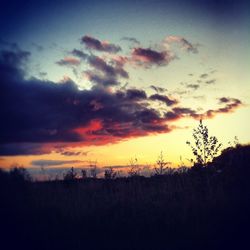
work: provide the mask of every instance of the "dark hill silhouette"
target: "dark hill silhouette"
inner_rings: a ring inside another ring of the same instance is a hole
[[[1,246],[6,245],[2,249],[98,249],[150,249],[154,250],[161,249],[249,249],[248,237],[250,218],[249,214],[250,208],[250,173],[249,169],[250,155],[250,146],[238,145],[227,149],[211,163],[204,167],[199,168],[195,167],[188,170],[168,171],[164,175],[147,178],[138,176],[127,178],[109,178],[105,179],[89,178],[80,180],[39,182],[31,182],[25,170],[16,169],[8,173],[0,170],[0,215],[2,232],[1,237]]]
[[[221,155],[216,158],[213,163],[219,168],[223,169],[228,168],[233,168],[237,171],[241,169],[241,168],[245,170],[245,171],[249,171],[250,165],[250,160],[249,162],[250,154],[250,145],[241,145],[239,144],[234,147],[230,147],[224,150]]]

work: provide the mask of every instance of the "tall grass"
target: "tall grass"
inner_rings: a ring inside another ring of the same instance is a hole
[[[147,178],[140,176],[133,176],[125,178],[108,178],[104,179],[92,178],[85,178],[70,180],[59,180],[44,182],[33,182],[22,173],[15,169],[15,179],[12,173],[0,172],[1,225],[4,230],[2,244],[7,244],[8,248],[3,249],[14,249],[18,245],[26,248],[22,249],[233,249],[240,249],[246,242],[247,227],[250,222],[249,216],[250,202],[250,172],[249,168],[250,154],[250,146],[239,146],[226,150],[210,164],[203,168],[182,169]]]

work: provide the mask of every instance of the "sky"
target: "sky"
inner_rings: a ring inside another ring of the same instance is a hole
[[[241,143],[250,143],[249,125],[250,113],[249,103],[250,87],[249,58],[250,22],[248,2],[243,0],[235,1],[229,0],[153,1],[149,0],[135,1],[39,1],[3,1],[0,13],[0,71],[1,115],[0,132],[0,167],[8,168],[18,164],[31,169],[61,169],[73,166],[80,168],[86,167],[94,160],[100,167],[115,166],[121,169],[129,164],[131,158],[137,158],[140,165],[149,166],[154,164],[161,151],[172,166],[178,166],[183,161],[186,165],[192,156],[190,148],[186,144],[186,140],[192,140],[192,129],[196,127],[200,118],[208,126],[210,134],[216,136],[226,148],[236,135]]]

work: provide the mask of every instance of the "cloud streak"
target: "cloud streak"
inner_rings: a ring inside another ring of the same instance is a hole
[[[158,66],[163,66],[168,65],[171,61],[175,59],[175,56],[171,53],[168,51],[157,51],[150,48],[142,48],[138,47],[133,49],[131,55],[131,60],[139,65],[147,67],[151,67],[155,65]]]
[[[78,66],[80,64],[80,60],[76,58],[72,57],[66,57],[56,62],[58,65],[63,66]]]
[[[31,161],[31,163],[33,166],[44,167],[56,166],[68,164],[73,164],[82,162],[83,161],[75,160],[44,160],[40,159],[42,160],[37,160]]]
[[[172,106],[177,104],[178,102],[177,100],[169,98],[169,97],[165,95],[155,94],[150,96],[150,100],[163,102],[164,103],[168,106]]]
[[[193,44],[183,37],[179,36],[169,36],[165,38],[165,45],[166,45],[168,49],[172,43],[175,43],[180,45],[182,49],[188,52],[197,53],[198,53],[198,50],[197,45],[195,45]]]
[[[87,49],[95,50],[103,52],[113,53],[117,53],[117,52],[121,51],[121,47],[117,45],[110,43],[106,41],[101,41],[91,36],[88,36],[86,35],[81,38],[81,43],[85,45]]]

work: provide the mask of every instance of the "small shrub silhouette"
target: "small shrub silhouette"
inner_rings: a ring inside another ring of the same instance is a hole
[[[90,163],[90,177],[94,179],[98,178],[97,177],[97,162],[95,161],[91,162]]]
[[[107,179],[115,179],[117,174],[113,169],[114,168],[110,167],[106,169],[104,173],[104,178]]]
[[[135,158],[131,158],[129,163],[130,167],[129,172],[128,170],[128,175],[129,177],[133,177],[140,176],[140,172],[141,170],[138,164],[138,160],[135,156]]]
[[[81,172],[81,179],[83,180],[87,178],[87,171],[84,169],[82,169]]]
[[[196,159],[194,163],[194,166],[207,166],[208,163],[213,161],[213,160],[218,154],[222,146],[222,144],[218,142],[218,139],[214,136],[209,136],[208,130],[207,126],[203,125],[202,120],[200,120],[198,127],[195,129],[193,129],[193,134],[194,144],[190,144],[192,143],[188,141],[186,142],[191,148],[192,152]]]
[[[25,168],[21,167],[15,167],[11,169],[9,174],[11,179],[16,182],[18,182],[31,181],[32,179],[29,173]]]
[[[167,171],[169,168],[167,166],[168,164],[169,163],[164,160],[163,152],[161,151],[160,155],[159,155],[157,160],[156,163],[156,167],[154,168],[155,172],[155,175],[164,175]]]
[[[64,181],[74,181],[76,178],[77,174],[73,167],[69,170],[68,171],[65,175],[64,177]]]

